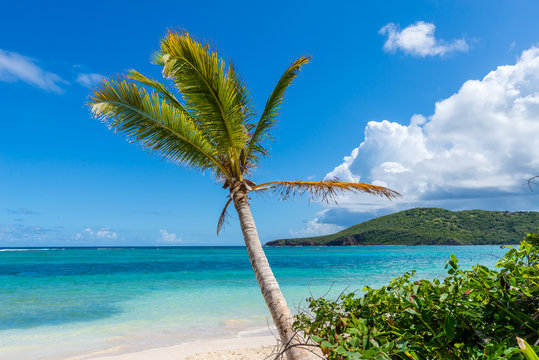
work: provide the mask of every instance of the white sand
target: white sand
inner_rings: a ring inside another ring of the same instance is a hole
[[[278,342],[276,338],[272,336],[258,336],[256,337],[245,337],[227,338],[187,343],[166,347],[146,350],[138,352],[112,356],[100,357],[84,357],[84,359],[101,360],[203,360],[262,360],[268,358],[274,350]],[[74,360],[78,358],[70,358]]]

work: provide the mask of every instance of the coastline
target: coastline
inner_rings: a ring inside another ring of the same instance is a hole
[[[0,295],[2,323],[0,327],[0,351],[2,359],[11,360],[27,359],[45,360],[136,359],[139,353],[152,350],[159,358],[180,359],[199,353],[220,351],[224,347],[210,341],[222,339],[236,349],[243,349],[238,356],[260,345],[244,338],[272,335],[269,315],[243,248],[111,249],[87,248],[43,251],[1,251],[4,291]],[[458,257],[463,267],[468,268],[479,263],[491,268],[507,250],[498,246],[446,247],[342,247],[298,248],[275,249],[268,252],[288,303],[292,309],[304,309],[306,297],[336,297],[344,290],[379,287],[410,269],[414,269],[418,278],[432,279],[446,276],[444,265],[452,252]],[[196,343],[194,350],[189,350],[187,343]]]
[[[349,248],[378,247],[389,247],[387,248],[396,247],[451,247],[455,246],[460,247],[483,246],[518,246],[520,243],[505,243],[503,244],[417,244],[405,245],[401,244],[389,245],[365,244],[351,245],[268,245],[264,244],[263,247],[272,248],[299,248],[303,247],[308,248]]]

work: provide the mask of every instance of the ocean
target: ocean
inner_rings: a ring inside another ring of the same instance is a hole
[[[202,339],[229,336],[247,336],[268,332],[271,319],[259,290],[244,247],[163,247],[159,248],[76,248],[0,249],[0,358],[5,360],[18,359],[84,359],[170,345]],[[265,248],[272,269],[293,312],[305,307],[305,298],[323,296],[336,298],[342,291],[360,291],[365,286],[378,287],[409,270],[417,270],[416,278],[432,279],[445,277],[444,264],[453,252],[465,269],[479,263],[492,268],[507,250],[496,246],[366,246],[361,247],[325,247]]]

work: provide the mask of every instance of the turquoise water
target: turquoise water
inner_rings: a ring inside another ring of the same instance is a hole
[[[268,328],[271,321],[250,266],[245,247],[180,247],[176,248],[78,248],[56,249],[0,249],[0,359],[60,359],[80,355],[79,359],[169,345],[210,337],[225,336],[246,336]],[[477,263],[492,267],[506,250],[497,246],[369,247],[338,247],[266,248],[267,256],[291,309],[303,306],[305,297],[326,295],[335,297],[344,290],[359,290],[366,285],[377,287],[408,270],[415,269],[419,278],[443,277],[445,261],[454,252],[466,269]]]

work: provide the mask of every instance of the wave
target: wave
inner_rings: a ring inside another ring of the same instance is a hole
[[[249,337],[265,335],[272,334],[277,334],[275,325],[270,325],[272,326],[267,326],[258,328],[254,328],[240,331],[236,334],[236,337]]]

